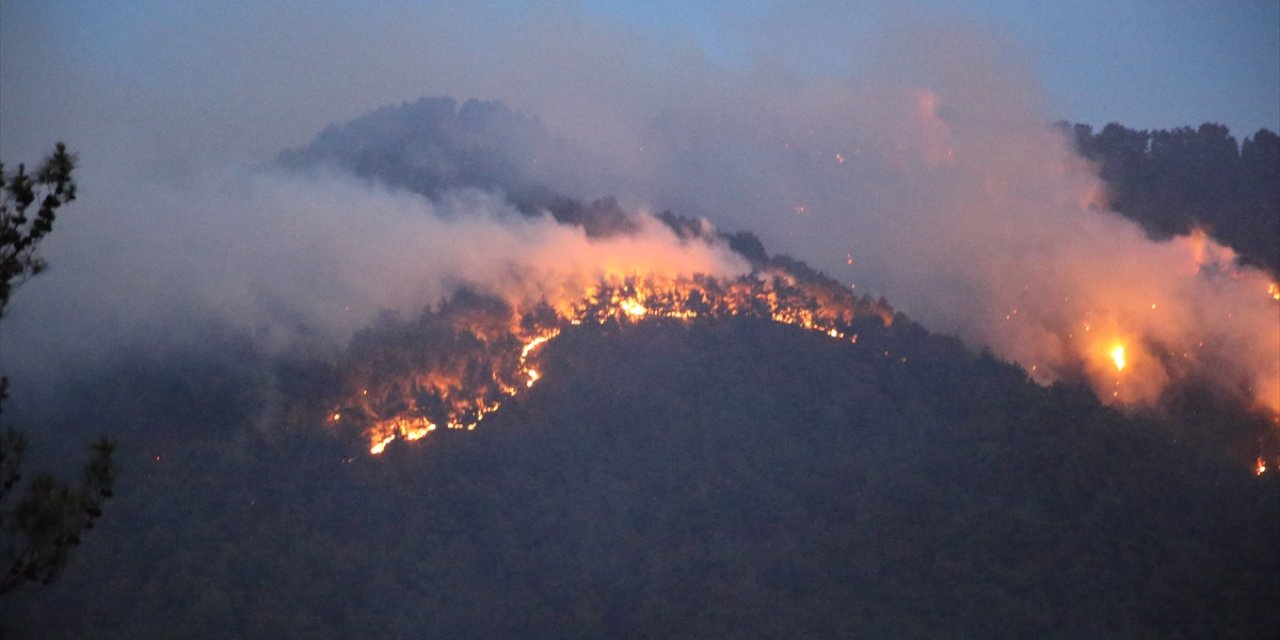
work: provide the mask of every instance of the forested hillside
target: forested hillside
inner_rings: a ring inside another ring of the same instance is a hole
[[[1101,176],[1108,186],[1111,208],[1140,222],[1151,236],[1162,238],[1200,228],[1240,253],[1245,262],[1265,268],[1280,278],[1280,136],[1264,128],[1239,143],[1226,127],[1212,123],[1169,130],[1134,130],[1112,122],[1096,133],[1087,125],[1078,124],[1073,127],[1076,145],[1081,154],[1099,164]]]
[[[164,419],[120,434],[126,444],[118,501],[60,583],[4,602],[6,628],[15,637],[596,637],[1193,637],[1245,635],[1280,623],[1273,604],[1280,595],[1280,476],[1254,477],[1249,467],[1174,435],[1157,419],[1128,418],[1098,405],[1088,391],[1070,386],[1038,387],[1020,371],[900,320],[891,330],[864,326],[857,346],[756,319],[687,324],[671,321],[632,326],[583,327],[548,347],[545,383],[473,432],[443,432],[414,445],[396,443],[381,457],[366,456],[359,441],[302,428],[261,430],[241,408],[266,402],[248,344],[228,336],[211,352],[176,352],[162,362],[136,362],[103,378],[80,380],[86,389],[101,389],[62,411],[64,423],[92,430],[101,419]],[[303,397],[326,388],[324,368],[313,362],[311,379],[292,378],[292,393]]]
[[[779,638],[1162,638],[1253,637],[1280,626],[1280,473],[1254,474],[1257,455],[1275,461],[1280,445],[1273,418],[1250,409],[1243,395],[1190,378],[1177,379],[1153,408],[1105,407],[1079,374],[1042,387],[1016,366],[926,328],[789,257],[772,255],[749,231],[725,235],[670,211],[657,217],[683,241],[723,241],[754,270],[780,273],[800,310],[814,310],[821,295],[849,306],[848,321],[832,333],[754,313],[569,322],[537,352],[539,373],[473,430],[441,428],[418,442],[391,440],[380,456],[339,405],[366,353],[408,370],[447,351],[484,351],[484,310],[511,318],[507,302],[465,289],[408,317],[388,314],[344,344],[265,345],[250,329],[192,316],[177,335],[147,336],[99,361],[77,361],[60,382],[14,403],[15,423],[59,425],[32,458],[71,461],[87,437],[106,431],[121,442],[116,498],[57,582],[0,599],[0,627],[8,638]],[[555,193],[529,176],[525,149],[548,143],[536,122],[493,104],[436,99],[374,112],[279,158],[290,171],[338,170],[432,197],[462,188],[497,190],[526,215],[544,210],[593,239],[628,232],[636,222],[611,198],[583,202]],[[1238,152],[1223,128],[1136,133],[1113,124],[1097,135],[1077,127],[1082,152],[1099,162],[1118,209],[1166,235],[1201,223],[1258,264],[1280,265],[1262,242],[1275,217],[1275,136],[1261,131]],[[457,376],[503,387],[512,382],[463,358]]]

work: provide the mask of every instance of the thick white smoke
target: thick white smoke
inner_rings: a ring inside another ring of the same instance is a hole
[[[177,187],[132,188],[95,194],[95,202],[111,204],[114,210],[80,220],[49,238],[56,269],[20,291],[5,329],[16,335],[46,335],[52,339],[13,344],[11,364],[72,350],[94,350],[109,345],[130,327],[150,325],[153,331],[184,314],[213,318],[250,329],[271,343],[315,336],[338,344],[385,309],[413,315],[465,286],[527,307],[540,300],[576,299],[601,279],[639,275],[667,277],[696,274],[729,277],[746,273],[746,262],[723,245],[678,238],[668,227],[644,212],[635,213],[636,231],[605,238],[588,238],[581,227],[557,223],[549,214],[531,218],[514,210],[500,196],[473,190],[451,191],[436,201],[339,176],[303,177],[274,172],[240,172]],[[91,241],[94,250],[63,254],[54,238],[67,244]],[[53,316],[61,319],[57,326],[43,321]]]
[[[133,24],[129,42],[88,39],[59,47],[72,33],[9,7],[4,41],[3,149],[6,160],[30,159],[60,137],[83,154],[82,198],[48,242],[52,271],[20,292],[4,330],[6,368],[53,326],[73,327],[45,343],[98,342],[183,300],[266,325],[332,325],[334,314],[432,300],[462,279],[488,279],[554,262],[561,253],[530,254],[530,261],[475,263],[566,232],[498,213],[470,226],[454,210],[502,207],[478,195],[431,207],[404,196],[343,186],[205,177],[301,143],[327,122],[347,120],[370,108],[426,95],[495,98],[539,117],[557,140],[555,154],[540,159],[537,178],[572,196],[618,195],[633,206],[709,216],[724,229],[757,231],[771,250],[790,253],[865,291],[879,293],[930,328],[952,332],[1027,366],[1041,380],[1083,365],[1102,396],[1148,402],[1164,381],[1188,370],[1211,371],[1247,388],[1267,406],[1280,407],[1280,345],[1275,304],[1260,273],[1228,267],[1197,268],[1189,253],[1195,242],[1152,243],[1128,222],[1103,210],[1106,199],[1094,174],[1046,124],[1062,116],[1045,107],[1024,50],[989,32],[971,27],[850,29],[865,41],[822,50],[860,53],[851,76],[798,75],[780,55],[742,68],[725,70],[681,38],[632,33],[556,8],[500,20],[482,10],[375,12],[357,15],[292,12],[254,6],[152,29]],[[1126,370],[1114,367],[1115,346],[1125,346]],[[718,256],[699,267],[736,269]],[[575,274],[571,264],[546,278]]]
[[[1273,410],[1280,410],[1280,311],[1265,273],[1232,265],[1221,249],[1202,236],[1155,243],[1134,223],[1106,209],[1106,195],[1094,169],[1078,157],[1042,108],[1031,75],[1013,61],[1016,49],[987,34],[964,28],[914,30],[885,43],[879,69],[854,80],[805,80],[770,74],[727,77],[672,100],[659,114],[633,121],[612,143],[634,147],[613,166],[597,163],[584,172],[566,162],[549,163],[545,178],[572,190],[599,183],[637,200],[709,215],[724,227],[761,232],[769,246],[788,251],[865,290],[886,294],[893,303],[932,329],[953,332],[1022,365],[1043,382],[1082,369],[1102,398],[1127,403],[1152,403],[1169,380],[1192,374],[1215,378]]]

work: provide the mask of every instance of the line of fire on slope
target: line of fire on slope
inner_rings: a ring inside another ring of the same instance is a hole
[[[355,422],[367,436],[371,453],[380,454],[392,440],[419,440],[438,428],[469,430],[501,407],[503,401],[533,386],[542,377],[536,365],[538,348],[574,326],[589,323],[622,325],[657,319],[688,321],[710,318],[747,317],[768,319],[857,344],[854,320],[873,318],[883,327],[893,324],[893,311],[885,302],[856,297],[831,282],[808,283],[783,270],[757,272],[731,280],[700,276],[662,279],[636,274],[603,280],[576,300],[541,301],[531,309],[519,309],[498,299],[471,293],[459,294],[435,311],[427,311],[414,328],[363,334],[353,343],[353,360],[343,401],[331,411],[330,422]]]
[[[624,325],[661,319],[690,322],[702,319],[737,317],[765,319],[858,344],[854,321],[874,320],[883,328],[893,324],[894,312],[886,301],[854,296],[849,289],[788,256],[769,256],[755,235],[718,233],[699,221],[664,213],[657,217],[684,240],[723,241],[752,265],[752,273],[731,280],[701,275],[672,277],[649,273],[609,274],[580,295],[523,306],[464,289],[435,310],[428,309],[416,323],[373,327],[357,335],[348,354],[344,390],[331,408],[328,422],[362,430],[372,454],[379,454],[394,440],[415,441],[438,429],[471,430],[508,399],[535,385],[542,375],[537,365],[539,348],[574,326],[586,323]],[[1124,340],[1112,339],[1099,342],[1087,354],[1106,363],[1117,391],[1124,377],[1134,376]],[[1255,471],[1260,475],[1267,470],[1266,459],[1258,458]],[[1106,402],[1120,402],[1115,392]],[[1058,375],[1073,378],[1069,370]]]

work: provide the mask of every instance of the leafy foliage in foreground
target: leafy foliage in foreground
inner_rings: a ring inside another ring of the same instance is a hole
[[[101,514],[101,503],[111,496],[116,471],[112,459],[116,444],[103,437],[91,445],[91,457],[84,467],[82,482],[75,486],[48,474],[40,474],[24,486],[20,485],[23,462],[29,441],[26,435],[7,426],[0,438],[0,596],[31,582],[50,583],[66,565],[71,549],[81,543],[81,537]],[[51,232],[59,209],[75,199],[77,190],[72,175],[77,159],[62,143],[57,143],[54,152],[31,174],[22,163],[14,173],[7,173],[0,163],[0,316],[2,320],[15,289],[45,269],[46,263],[37,252],[39,244]],[[8,378],[0,374],[0,415],[8,395]]]

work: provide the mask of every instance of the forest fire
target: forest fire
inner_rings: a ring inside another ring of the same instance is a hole
[[[602,281],[576,300],[538,303],[531,308],[517,308],[505,302],[470,294],[448,301],[438,310],[426,312],[420,322],[364,331],[353,344],[354,361],[344,403],[332,410],[329,423],[352,422],[362,427],[372,454],[381,454],[393,440],[415,441],[440,428],[472,430],[488,415],[500,409],[504,401],[535,385],[543,376],[531,363],[540,347],[559,336],[566,327],[591,323],[623,325],[658,319],[689,321],[701,318],[756,317],[817,332],[834,339],[858,342],[851,328],[855,319],[874,318],[888,327],[893,313],[886,304],[856,297],[837,286],[801,282],[788,274],[775,270],[730,280],[701,276],[664,279],[639,275]]]
[[[1024,366],[1038,384],[1047,385],[1060,380],[1084,380],[1103,402],[1125,409],[1157,406],[1169,398],[1168,392],[1186,384],[1207,385],[1246,398],[1252,408],[1280,421],[1280,335],[1276,326],[1280,287],[1269,273],[1239,262],[1235,253],[1198,230],[1153,247],[1150,261],[1111,262],[1101,257],[1095,264],[1111,264],[1116,274],[1073,274],[1078,265],[1056,271],[1064,280],[1051,284],[1055,294],[1045,295],[1034,286],[1020,283],[999,294],[1003,301],[981,327],[1000,355]]]
[[[463,291],[415,321],[364,330],[353,343],[348,381],[340,402],[329,411],[329,422],[361,429],[374,456],[395,440],[416,441],[439,429],[471,430],[510,399],[541,382],[545,374],[535,364],[540,348],[571,327],[585,325],[622,326],[665,319],[684,322],[727,317],[759,318],[820,333],[832,339],[858,344],[853,322],[860,318],[875,318],[888,327],[894,312],[884,303],[861,298],[831,281],[797,278],[785,267],[759,268],[743,277],[671,276],[638,271],[630,275],[606,275],[575,293],[553,299],[545,295],[534,304]],[[1101,400],[1127,405],[1141,403],[1168,382],[1161,360],[1139,341],[1134,342],[1117,318],[1089,313],[1074,338],[1091,354],[1083,364]],[[1143,309],[1165,306],[1143,302]],[[1265,462],[1259,463],[1259,474],[1266,470]],[[1028,369],[1036,378],[1039,366]]]

